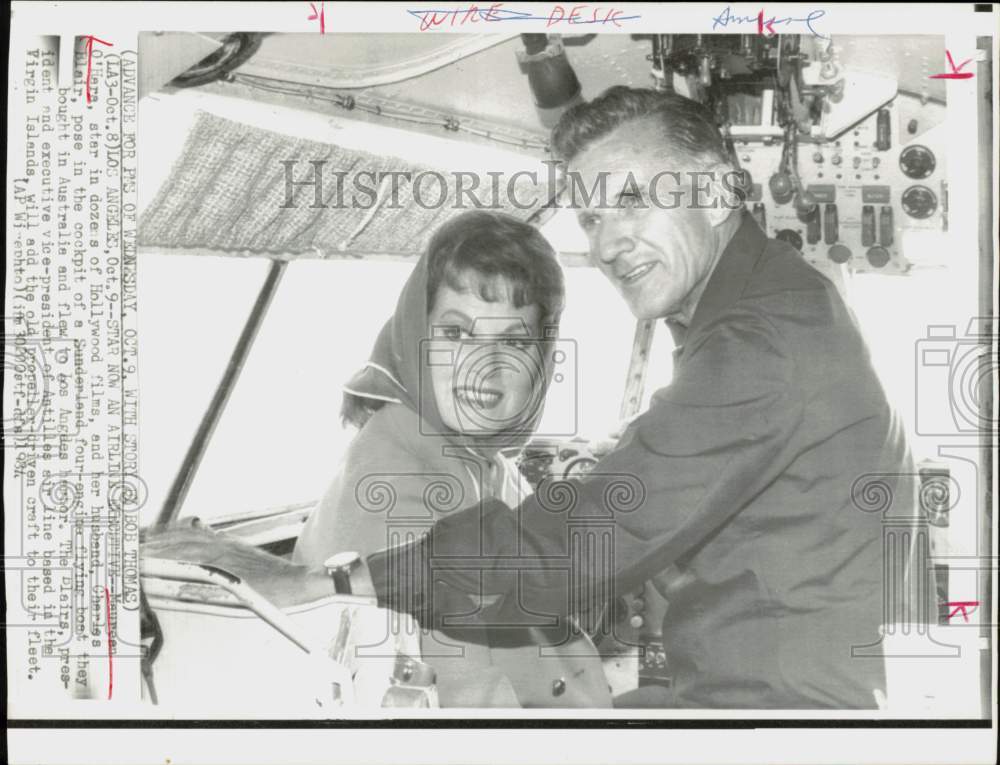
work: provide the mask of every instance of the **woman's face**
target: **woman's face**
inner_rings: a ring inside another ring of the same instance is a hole
[[[540,308],[536,305],[517,307],[505,299],[494,302],[485,301],[473,291],[457,291],[443,284],[439,289],[428,318],[429,343],[423,360],[428,365],[436,403],[443,423],[452,430],[463,433],[488,434],[524,426],[540,411],[545,396],[545,375],[542,348],[539,342]]]

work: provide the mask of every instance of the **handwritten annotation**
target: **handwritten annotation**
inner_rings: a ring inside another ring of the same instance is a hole
[[[969,615],[974,612],[979,605],[979,601],[955,601],[942,604],[947,608],[953,609],[948,614],[946,618],[950,621],[954,617],[960,614],[966,623],[969,621]]]
[[[827,11],[820,9],[812,10],[807,16],[798,18],[794,17],[765,17],[763,10],[753,16],[742,16],[734,14],[731,6],[727,6],[718,16],[713,17],[712,31],[732,25],[741,25],[752,24],[756,26],[759,34],[763,34],[765,30],[771,35],[778,34],[773,27],[782,25],[786,27],[796,24],[804,24],[814,36],[824,39],[829,39],[814,28],[813,23],[825,15]]]
[[[85,85],[86,100],[88,104],[92,101],[90,85],[92,66],[92,59],[93,43],[96,42],[106,46],[113,47],[112,43],[104,41],[92,35],[86,35],[87,68],[86,72]]]
[[[530,12],[507,7],[501,2],[482,7],[473,4],[464,8],[446,9],[411,9],[407,12],[420,21],[419,31],[425,31],[444,25],[451,27],[482,22],[523,21],[546,21],[546,27],[562,24],[575,25],[613,25],[621,28],[621,22],[639,19],[639,15],[623,15],[623,11],[617,8],[586,5],[576,5],[565,7],[555,4],[548,15],[537,16]]]
[[[318,12],[315,3],[309,2],[312,13],[308,18],[308,20],[319,20],[320,34],[325,34],[325,13],[324,2],[320,2]]]
[[[973,60],[968,58],[956,67],[950,51],[946,50],[946,54],[951,71],[947,73],[936,74],[929,77],[932,79],[967,79],[973,77],[973,73],[960,71]]]

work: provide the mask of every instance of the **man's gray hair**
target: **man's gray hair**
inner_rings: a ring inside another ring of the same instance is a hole
[[[706,165],[718,162],[726,165],[731,161],[723,139],[708,109],[695,101],[675,94],[615,85],[590,102],[579,104],[567,111],[553,130],[551,144],[556,157],[565,162],[571,160],[591,144],[605,137],[624,124],[637,120],[650,118],[662,128],[665,150],[697,164]]]

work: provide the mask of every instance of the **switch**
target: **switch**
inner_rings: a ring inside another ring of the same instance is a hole
[[[861,156],[854,156],[852,160],[852,165],[854,169],[860,168],[862,161]]]
[[[752,215],[762,230],[766,232],[767,231],[766,216],[766,212],[764,204],[760,202],[753,203]]]
[[[890,253],[883,247],[877,245],[872,247],[867,251],[866,256],[870,264],[876,268],[881,268],[888,264],[890,260]]]
[[[821,220],[819,205],[815,205],[808,214],[799,217],[806,223],[806,242],[809,244],[816,244],[822,239]]]
[[[864,205],[862,209],[862,225],[861,238],[863,247],[870,247],[876,243],[876,229],[875,210],[873,205]]]
[[[881,206],[879,216],[879,242],[884,247],[888,247],[893,244],[894,226],[893,211],[891,206]]]
[[[889,109],[883,108],[878,111],[876,126],[876,137],[875,148],[880,151],[888,151],[891,147],[891,117]]]
[[[839,216],[836,204],[826,204],[824,210],[824,218],[823,223],[825,243],[829,245],[835,244],[839,238]]]
[[[877,169],[879,167],[880,163],[880,159],[877,157],[873,157],[871,161],[871,166],[873,169]]]
[[[847,262],[852,258],[852,253],[850,249],[844,245],[840,244],[836,244],[828,249],[828,258],[835,263],[842,264]]]

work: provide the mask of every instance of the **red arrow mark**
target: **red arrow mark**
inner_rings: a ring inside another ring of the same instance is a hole
[[[309,2],[313,14],[307,18],[310,20],[314,20],[318,19],[320,23],[320,28],[321,34],[325,34],[325,15],[324,2],[319,2],[320,8],[318,12],[315,5],[316,4]]]
[[[765,28],[769,35],[773,36],[776,34],[773,28],[774,18],[771,19],[765,23],[764,20],[764,12],[762,8],[757,17],[758,27],[758,34],[763,36]]]
[[[943,603],[944,606],[953,609],[946,617],[950,621],[952,617],[961,614],[965,622],[968,623],[970,613],[967,609],[972,609],[973,612],[979,604],[979,601],[956,601]]]
[[[107,46],[113,47],[112,43],[104,41],[91,35],[86,35],[87,67],[85,85],[86,99],[88,104],[91,103],[91,92],[90,88],[91,66],[93,44],[95,41]]]
[[[950,51],[946,50],[946,55],[952,72],[933,75],[930,76],[931,79],[967,79],[973,77],[973,73],[960,71],[973,60],[971,58],[964,61],[956,67],[952,57]]]

